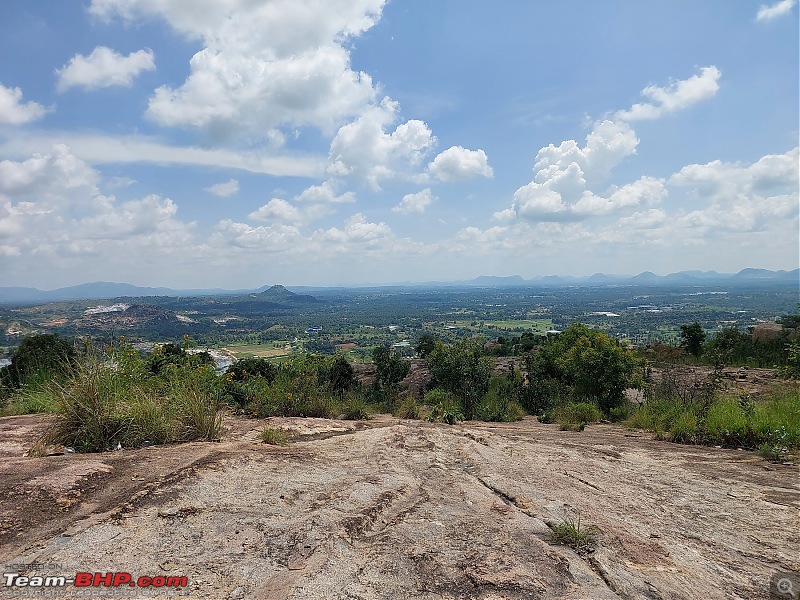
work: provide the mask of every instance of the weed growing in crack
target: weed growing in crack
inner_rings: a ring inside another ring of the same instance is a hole
[[[580,513],[574,518],[565,515],[559,524],[547,523],[551,530],[551,543],[567,545],[578,552],[593,552],[596,546],[601,531],[596,525],[582,525]]]

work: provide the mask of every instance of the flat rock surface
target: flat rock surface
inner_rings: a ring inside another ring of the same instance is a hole
[[[222,442],[157,446],[91,455],[23,456],[43,427],[42,416],[0,418],[0,562],[24,575],[122,571],[138,576],[186,576],[186,588],[135,590],[141,597],[342,599],[347,598],[571,598],[768,598],[769,578],[776,572],[800,571],[800,472],[797,466],[769,464],[751,452],[671,444],[612,425],[589,426],[584,432],[563,432],[530,418],[511,424],[470,423],[453,426],[437,425],[380,415],[365,423],[308,419],[227,420],[228,430]],[[595,525],[602,531],[594,551],[580,553],[549,542],[549,525],[579,516],[583,526]],[[294,442],[282,448],[259,443],[259,432],[265,425],[287,429]],[[77,597],[85,588],[49,588],[47,597]],[[18,591],[0,586],[0,597],[18,597]],[[91,589],[94,598],[117,590]]]

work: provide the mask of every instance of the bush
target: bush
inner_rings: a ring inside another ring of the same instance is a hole
[[[516,386],[514,381],[506,377],[491,377],[488,391],[478,405],[476,411],[477,418],[484,421],[503,422],[512,422],[520,420],[524,415],[524,410],[514,399]]]
[[[464,420],[464,414],[460,404],[453,394],[440,389],[435,389],[428,392],[425,397],[425,402],[433,407],[428,420],[432,422],[440,422],[450,424]]]
[[[411,396],[405,396],[402,400],[396,414],[399,418],[406,419],[420,419],[420,409],[415,399]]]
[[[730,446],[740,446],[746,443],[748,436],[748,421],[747,416],[739,403],[735,399],[728,397],[723,397],[711,405],[705,419],[705,429],[711,441],[721,445]]]
[[[283,446],[288,445],[288,435],[286,431],[277,428],[265,427],[264,428],[261,433],[261,439],[263,443],[274,445],[279,445]]]
[[[625,401],[624,392],[626,388],[640,386],[640,362],[635,353],[601,331],[576,323],[559,335],[551,337],[526,361],[530,387],[534,387],[532,399],[529,393],[522,406],[539,414],[539,408],[546,410],[557,403],[564,395],[592,400],[606,414]],[[535,405],[530,407],[525,401]]]
[[[136,447],[146,441],[160,443],[219,438],[221,425],[217,379],[210,368],[182,369],[176,367],[165,371],[161,377],[147,377],[143,372],[142,365],[128,356],[116,362],[102,362],[96,355],[89,355],[78,366],[73,376],[64,382],[53,381],[43,389],[55,407],[56,418],[46,435],[47,442],[72,447],[81,452],[98,452],[119,446]]]
[[[351,394],[348,397],[344,404],[344,412],[341,418],[348,420],[366,420],[370,418],[370,415],[367,409],[367,405],[363,397],[359,394]]]
[[[265,379],[268,383],[272,383],[276,377],[277,369],[275,365],[269,361],[263,358],[246,358],[238,360],[227,368],[226,373],[226,379],[229,381],[243,381],[249,378],[258,377]]]
[[[660,438],[668,431],[671,441],[686,443],[702,443],[759,450],[762,454],[772,457],[787,456],[792,450],[800,447],[800,386],[771,389],[765,399],[755,403],[747,396],[713,396],[710,400],[702,398],[686,402],[675,398],[653,398],[640,407],[625,423],[629,427],[651,430]]]
[[[549,422],[556,422],[560,425],[562,430],[575,430],[582,431],[586,425],[599,422],[602,417],[602,413],[596,405],[585,402],[567,404],[554,409],[549,416]]]
[[[41,334],[24,338],[12,356],[11,364],[0,369],[0,384],[12,389],[20,387],[25,384],[42,384],[54,378],[63,379],[74,367],[76,363],[76,354],[72,343],[56,334]]]
[[[691,412],[687,411],[680,414],[676,420],[672,423],[669,431],[671,440],[678,443],[684,443],[689,444],[694,443],[698,440],[699,428],[698,418]]]
[[[0,411],[0,416],[46,413],[50,413],[55,412],[56,406],[54,398],[51,392],[47,388],[43,382],[38,384],[27,385],[20,389],[15,391],[10,395],[8,404]]]

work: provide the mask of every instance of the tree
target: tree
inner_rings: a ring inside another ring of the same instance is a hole
[[[274,381],[277,374],[277,370],[274,364],[263,358],[250,357],[237,360],[237,361],[228,367],[225,374],[229,374],[232,381],[242,381],[249,377],[259,377],[264,378],[269,384]]]
[[[64,373],[72,369],[75,363],[76,354],[72,343],[56,334],[40,334],[24,338],[12,356],[11,364],[0,370],[0,380],[9,387],[18,387],[33,378],[42,381]]]
[[[522,395],[524,408],[537,413],[552,407],[560,398],[570,396],[594,402],[606,413],[624,402],[624,389],[640,385],[637,376],[639,361],[635,353],[601,331],[576,323],[560,334],[549,338],[527,361],[529,383]]]
[[[398,391],[399,384],[405,377],[410,369],[410,363],[401,357],[386,346],[378,346],[373,351],[373,361],[376,367],[376,383],[384,393],[386,399],[390,410],[393,410]]]
[[[337,355],[332,362],[329,377],[329,382],[332,390],[338,394],[341,400],[346,392],[354,385],[355,379],[353,367],[345,357],[341,355]]]
[[[184,336],[183,347],[172,343],[165,344],[154,349],[147,360],[148,367],[151,373],[155,375],[163,374],[164,371],[170,367],[185,368],[194,368],[204,365],[214,365],[215,362],[212,356],[207,352],[188,353],[186,349],[188,345],[187,340],[188,336]]]
[[[418,340],[417,344],[414,349],[420,358],[424,358],[434,350],[436,343],[434,336],[429,333],[423,333]]]
[[[435,348],[427,357],[427,364],[436,382],[462,401],[464,417],[469,420],[474,418],[478,404],[488,390],[492,359],[484,355],[484,339],[465,337],[458,344],[448,345],[437,342]]]
[[[695,357],[699,357],[702,353],[703,349],[703,345],[706,339],[706,335],[700,324],[696,322],[691,325],[685,325],[681,326],[681,330],[679,335],[680,339],[680,346],[684,348]]]

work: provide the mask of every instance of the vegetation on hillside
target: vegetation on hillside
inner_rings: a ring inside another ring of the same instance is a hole
[[[574,323],[557,334],[539,335],[525,330],[518,336],[503,335],[493,341],[471,334],[449,341],[421,331],[412,352],[425,361],[433,380],[418,395],[400,386],[409,372],[408,345],[376,344],[369,357],[375,369],[371,384],[359,379],[349,356],[294,352],[278,361],[254,357],[240,359],[219,375],[211,355],[196,348],[188,336],[143,354],[124,342],[100,349],[87,342],[75,343],[53,334],[29,336],[20,344],[10,365],[0,370],[0,398],[4,413],[53,412],[56,416],[47,441],[91,452],[113,447],[220,437],[223,407],[256,417],[289,416],[367,418],[371,412],[386,411],[404,418],[422,418],[451,424],[461,420],[514,421],[527,413],[560,425],[561,429],[580,431],[599,420],[626,420],[629,426],[649,429],[673,441],[759,449],[765,456],[784,457],[800,444],[800,400],[797,387],[787,387],[758,402],[749,397],[722,394],[716,379],[696,388],[682,388],[667,377],[655,382],[647,375],[654,360],[661,363],[713,364],[718,374],[724,364],[773,362],[780,377],[793,378],[800,376],[800,348],[791,315],[776,332],[763,340],[729,327],[709,336],[697,322],[682,327],[677,346],[659,344],[636,350],[595,327]],[[627,401],[626,389],[645,388],[645,403],[639,407]],[[495,355],[520,356],[501,372],[495,371]]]

